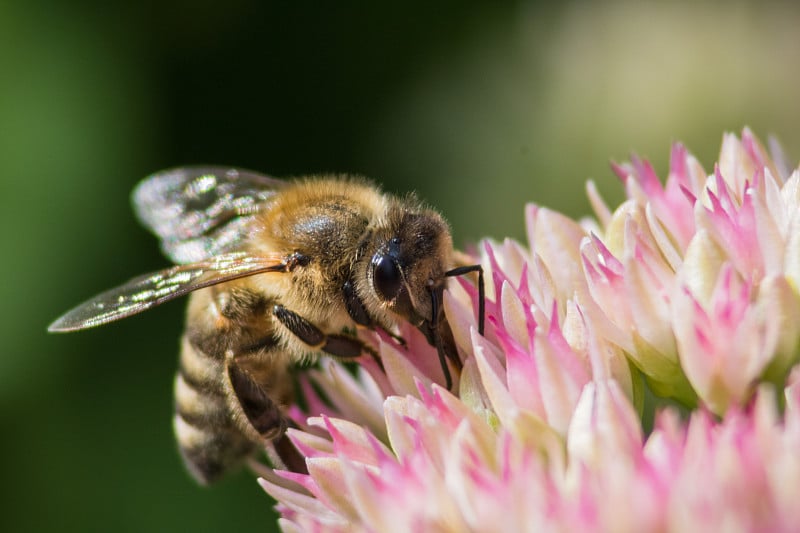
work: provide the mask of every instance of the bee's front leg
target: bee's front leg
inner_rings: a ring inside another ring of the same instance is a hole
[[[356,293],[353,281],[349,280],[344,283],[342,288],[346,310],[355,323],[359,325],[373,330],[379,328],[396,341],[402,346],[406,347],[406,342],[403,337],[393,332],[386,327],[378,324],[370,317],[363,303]]]

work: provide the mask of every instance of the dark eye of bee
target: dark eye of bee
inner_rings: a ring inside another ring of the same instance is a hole
[[[374,269],[373,276],[373,285],[375,289],[384,300],[391,300],[395,298],[399,292],[402,286],[402,280],[400,270],[394,259],[387,255],[376,255],[373,259],[373,265]]]

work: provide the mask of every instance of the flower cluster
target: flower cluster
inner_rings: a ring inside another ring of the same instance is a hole
[[[512,241],[482,243],[481,258],[487,277],[487,332],[479,336],[476,325],[477,289],[466,280],[453,283],[445,295],[445,311],[464,362],[455,392],[445,390],[436,352],[414,328],[402,327],[405,348],[387,336],[375,338],[383,366],[368,358],[355,374],[328,360],[304,380],[305,408],[291,410],[299,429],[288,430],[293,444],[306,459],[308,474],[265,470],[261,484],[277,500],[284,530],[367,531],[557,531],[800,530],[800,412],[800,371],[793,371],[800,354],[800,171],[789,172],[782,161],[773,161],[747,129],[740,138],[725,136],[719,162],[709,175],[682,145],[673,146],[669,173],[663,185],[648,162],[637,160],[613,168],[626,185],[627,200],[612,212],[588,184],[597,220],[577,222],[543,207],[527,207],[528,247]],[[646,395],[681,406],[659,410],[649,435],[642,429]]]

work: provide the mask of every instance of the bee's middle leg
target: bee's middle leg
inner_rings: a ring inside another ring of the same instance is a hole
[[[327,334],[303,317],[281,305],[274,305],[273,314],[283,325],[303,342],[313,348],[334,356],[344,358],[356,358],[366,353],[376,357],[377,355],[373,349],[356,337],[340,334]]]

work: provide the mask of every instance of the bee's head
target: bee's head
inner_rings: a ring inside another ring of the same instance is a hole
[[[443,312],[443,293],[447,277],[458,276],[471,272],[478,272],[479,302],[479,333],[483,334],[484,297],[483,276],[481,265],[465,265],[453,268],[453,251],[451,234],[445,221],[437,212],[421,208],[410,209],[407,204],[388,209],[386,218],[370,232],[369,246],[363,252],[361,265],[366,271],[366,275],[362,277],[361,294],[370,309],[392,313],[403,318],[421,331],[431,345],[436,347],[445,379],[446,387],[450,390],[453,382],[447,362],[448,358],[457,369],[461,369],[461,361],[456,348],[452,331]]]
[[[435,323],[434,311],[441,309],[441,300],[445,282],[445,273],[451,262],[452,242],[448,226],[439,214],[428,210],[422,210],[418,212],[405,210],[389,214],[388,223],[377,240],[378,245],[372,256],[367,276],[376,296],[388,309],[417,326],[424,322]]]

